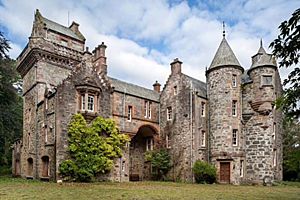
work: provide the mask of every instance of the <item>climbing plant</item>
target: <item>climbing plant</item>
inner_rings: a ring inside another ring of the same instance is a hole
[[[74,114],[68,128],[69,144],[68,148],[70,155],[70,159],[63,161],[59,167],[60,173],[66,180],[88,182],[94,180],[97,175],[104,174],[110,171],[113,166],[113,159],[122,156],[122,149],[129,140],[128,136],[124,134],[120,134],[115,122],[111,119],[105,119],[99,116],[88,125],[84,118],[81,114]]]

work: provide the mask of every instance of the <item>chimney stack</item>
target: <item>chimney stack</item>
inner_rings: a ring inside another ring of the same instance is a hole
[[[171,65],[171,72],[172,76],[174,74],[180,74],[181,72],[181,68],[182,62],[177,58],[176,57],[170,65]]]
[[[103,73],[107,74],[107,66],[106,62],[105,51],[107,47],[104,43],[103,41],[100,46],[99,44],[98,48],[97,46],[93,52],[94,56],[94,64],[97,74]]]
[[[161,84],[159,83],[158,83],[157,79],[156,81],[153,85],[153,86],[154,91],[158,91],[156,92],[160,93],[160,88]]]
[[[79,31],[79,24],[73,21],[69,28],[74,32],[75,32],[75,33]]]

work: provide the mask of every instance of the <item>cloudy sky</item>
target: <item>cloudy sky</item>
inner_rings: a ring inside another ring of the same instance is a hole
[[[183,72],[205,82],[205,68],[209,66],[222,38],[222,21],[226,22],[226,38],[242,66],[247,70],[251,64],[251,56],[257,52],[260,38],[262,38],[266,50],[270,52],[269,44],[278,34],[277,28],[282,21],[290,18],[293,11],[300,7],[300,0],[192,0],[188,1],[176,0],[76,0],[53,0],[49,1],[39,0],[0,0],[0,29],[10,41],[11,50],[10,54],[12,58],[16,58],[27,43],[31,31],[35,8],[40,10],[43,16],[66,26],[73,21],[79,22],[80,30],[86,38],[86,45],[92,49],[103,41],[107,44],[108,70],[109,75],[116,78],[151,88],[156,79],[163,85],[171,71],[169,64],[173,59],[178,57],[183,63]],[[281,70],[281,76],[286,77],[286,70]]]

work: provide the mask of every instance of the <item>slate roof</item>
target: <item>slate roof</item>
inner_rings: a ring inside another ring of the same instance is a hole
[[[236,66],[241,66],[239,62],[234,54],[227,41],[224,36],[221,42],[215,55],[211,64],[209,68],[210,69],[220,66],[229,66],[227,65]]]
[[[114,90],[122,93],[126,92],[126,94],[130,94],[131,95],[140,97],[154,101],[159,102],[159,99],[160,95],[158,92],[136,85],[122,81],[118,80],[114,78],[108,77],[111,83],[112,87],[114,87]]]
[[[84,37],[80,37],[74,33],[71,29],[62,25],[48,19],[42,16],[38,9],[36,11],[36,15],[41,18],[43,22],[45,27],[48,29],[52,30],[65,35],[76,39],[80,41],[84,41],[85,39]]]
[[[206,83],[203,82],[199,80],[184,74],[183,74],[192,84],[192,85],[195,89],[197,93],[198,91],[198,95],[202,97],[207,98],[207,91],[206,87],[207,89]]]
[[[262,46],[262,43],[259,49],[257,54],[252,57],[252,64],[250,69],[257,68],[255,67],[262,66],[266,66],[264,65],[272,66],[276,66],[276,62],[274,58],[271,54],[266,53],[266,52]]]
[[[241,79],[242,84],[251,83],[252,81],[249,75],[248,74],[248,70],[246,71],[242,74]]]

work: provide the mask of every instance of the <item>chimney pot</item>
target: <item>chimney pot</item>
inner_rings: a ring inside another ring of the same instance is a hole
[[[153,86],[154,91],[158,91],[156,92],[160,93],[160,88],[161,84],[156,80],[156,81],[153,85]]]

